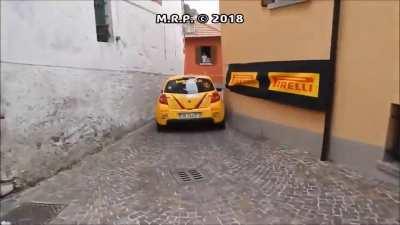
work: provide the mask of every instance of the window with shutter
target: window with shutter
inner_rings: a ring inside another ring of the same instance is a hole
[[[111,15],[110,0],[94,0],[95,16],[96,25],[97,41],[100,42],[106,42],[110,41],[111,35]]]
[[[196,63],[200,65],[213,65],[215,60],[215,56],[214,47],[212,46],[201,46],[196,48]]]

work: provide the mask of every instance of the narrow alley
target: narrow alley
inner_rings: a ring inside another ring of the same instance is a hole
[[[310,0],[54,0],[0,0],[0,225],[293,225],[400,225],[400,1]]]
[[[255,224],[399,224],[397,207],[400,201],[399,194],[395,186],[375,180],[369,180],[346,168],[318,161],[299,149],[293,149],[266,139],[253,139],[229,128],[225,131],[204,129],[200,130],[172,130],[162,133],[157,133],[154,124],[148,124],[99,153],[89,156],[70,170],[66,170],[36,186],[3,201],[3,205],[15,206],[23,202],[38,202],[62,204],[66,207],[50,224],[213,224]],[[173,176],[174,172],[181,169],[196,169],[202,178],[197,181],[180,181]]]

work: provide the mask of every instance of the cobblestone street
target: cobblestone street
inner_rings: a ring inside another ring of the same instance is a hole
[[[369,180],[348,169],[321,162],[300,150],[292,149],[265,139],[254,140],[229,128],[223,131],[219,130],[183,131],[176,130],[157,134],[154,124],[150,124],[128,135],[113,145],[98,153],[88,156],[70,170],[66,170],[30,189],[3,200],[3,207],[11,202],[15,205],[25,202],[39,202],[68,204],[65,208],[50,224],[199,224],[252,224],[256,225],[277,224],[398,224],[400,199],[398,187],[373,180]],[[197,182],[179,183],[171,174],[171,170],[195,168],[202,172],[205,179]]]

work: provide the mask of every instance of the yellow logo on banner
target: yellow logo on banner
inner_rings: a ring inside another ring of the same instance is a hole
[[[231,86],[247,86],[252,87],[259,88],[259,82],[257,79],[257,72],[232,72],[231,75],[231,77],[228,85]]]
[[[288,93],[307,96],[314,97],[318,97],[319,88],[319,84],[320,74],[318,73],[307,73],[285,72],[268,72],[268,76],[270,83],[268,90]]]

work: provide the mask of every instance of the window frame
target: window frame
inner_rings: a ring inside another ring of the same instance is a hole
[[[96,32],[96,39],[98,43],[108,43],[113,42],[112,16],[111,1],[112,0],[94,0],[94,4]],[[95,4],[105,4],[101,7],[103,7],[102,11],[98,11],[98,5]],[[105,23],[103,24],[100,23]]]
[[[197,45],[195,52],[196,56],[195,59],[195,63],[200,66],[214,66],[216,63],[216,46],[210,45],[199,45],[198,47]],[[210,49],[210,62],[208,63],[202,63],[201,60],[201,49],[205,47],[209,47]]]

